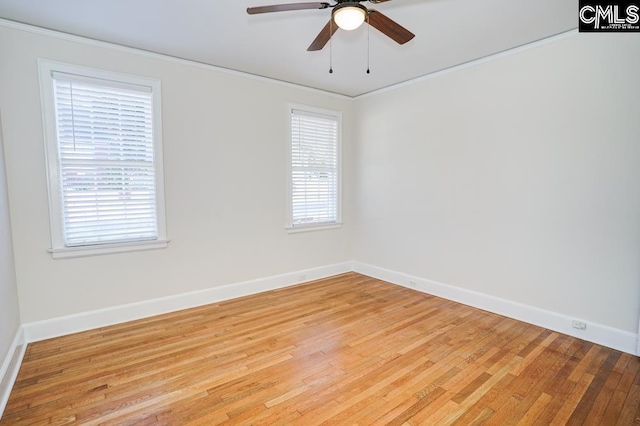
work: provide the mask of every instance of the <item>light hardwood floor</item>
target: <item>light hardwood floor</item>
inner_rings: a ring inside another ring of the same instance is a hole
[[[527,324],[359,275],[350,273],[323,280],[156,317],[30,344],[2,420],[1,425],[64,424],[109,424],[224,425],[254,424],[339,425],[558,424],[629,425],[639,423],[640,361],[636,357]]]

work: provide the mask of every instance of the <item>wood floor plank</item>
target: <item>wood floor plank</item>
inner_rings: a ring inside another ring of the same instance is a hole
[[[628,425],[640,422],[640,363],[639,358],[545,329],[354,273],[349,273],[309,283],[29,344],[0,425],[279,425],[422,425],[583,424]]]
[[[605,386],[605,383],[617,361],[621,353],[603,350],[602,352],[609,353],[606,359],[601,365],[590,384],[589,387],[579,402],[568,421],[568,424],[577,425],[583,424],[589,415],[590,421],[599,422],[599,419],[601,406],[594,405],[599,396],[603,396],[603,406],[606,407],[612,394]]]
[[[517,425],[529,425],[533,424],[542,413],[546,407],[551,401],[554,398],[549,394],[542,392],[539,396],[534,403],[519,420]]]

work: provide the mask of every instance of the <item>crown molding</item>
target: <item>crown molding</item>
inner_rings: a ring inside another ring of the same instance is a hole
[[[82,44],[140,56],[158,60],[161,60],[182,65],[216,72],[253,80],[270,83],[290,88],[302,90],[313,93],[320,94],[346,100],[352,100],[353,97],[280,80],[245,72],[186,59],[127,46],[98,40],[80,36],[0,18],[0,27],[4,27],[39,35]]]
[[[577,28],[526,44],[497,53],[489,55],[447,68],[356,96],[349,96],[267,77],[177,57],[122,45],[97,40],[0,18],[0,26],[67,41],[88,45],[165,61],[240,77],[278,85],[333,97],[345,100],[358,100],[423,82],[430,79],[440,77],[447,74],[508,56],[513,55],[551,43],[578,35]]]

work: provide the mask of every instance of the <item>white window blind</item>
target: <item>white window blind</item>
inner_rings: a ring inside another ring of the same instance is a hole
[[[156,172],[154,155],[152,93],[149,87],[81,77],[70,74],[53,72],[53,82],[58,155],[59,189],[61,200],[64,245],[68,247],[147,240],[158,239]]]
[[[323,114],[296,109],[291,109],[291,194],[291,227],[299,227],[338,223],[339,219],[339,116]]]

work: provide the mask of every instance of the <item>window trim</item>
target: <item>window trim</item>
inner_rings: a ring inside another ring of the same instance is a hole
[[[51,237],[51,247],[49,251],[54,259],[61,258],[90,256],[129,251],[165,248],[168,244],[166,224],[161,112],[161,80],[118,73],[81,66],[62,63],[39,58],[38,62],[45,155]],[[64,236],[61,192],[55,110],[54,81],[53,76],[56,72],[76,75],[93,79],[105,80],[107,86],[116,82],[124,84],[149,87],[152,93],[152,123],[154,147],[154,161],[156,194],[156,217],[158,232],[158,239],[115,243],[94,244],[82,246],[65,246]]]
[[[287,151],[287,218],[285,228],[289,234],[296,233],[314,231],[327,230],[341,228],[343,224],[342,219],[342,113],[339,111],[320,108],[294,103],[287,103],[286,108],[287,129],[288,141],[286,145]],[[336,118],[337,122],[337,163],[336,167],[337,173],[336,204],[336,221],[313,224],[293,224],[293,209],[292,196],[293,192],[292,171],[292,127],[291,116],[294,110],[299,110],[310,113],[330,116]]]

